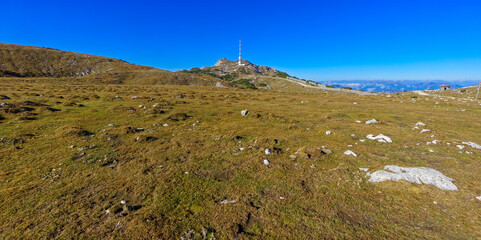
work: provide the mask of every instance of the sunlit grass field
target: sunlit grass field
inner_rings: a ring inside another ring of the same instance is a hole
[[[481,143],[481,103],[473,100],[475,89],[433,92],[428,96],[420,96],[413,93],[383,94],[368,96],[309,89],[297,86],[276,91],[280,83],[268,82],[275,90],[257,90],[214,87],[77,84],[55,80],[21,81],[2,79],[0,83],[0,94],[10,97],[0,101],[10,103],[0,109],[0,238],[11,239],[73,238],[88,239],[178,239],[191,236],[195,239],[353,239],[481,239],[481,202],[475,198],[481,194],[481,151],[467,146],[462,151],[455,146],[464,142]],[[459,191],[445,191],[432,186],[401,182],[370,183],[361,168],[370,168],[369,172],[381,169],[386,165],[433,168],[454,179]],[[383,143],[367,140],[365,135],[381,133],[390,137],[394,143]],[[420,134],[420,129],[412,129],[417,122],[425,123],[430,132]],[[343,155],[345,150],[352,150],[358,157]],[[318,153],[319,149],[330,149],[332,154]],[[365,125],[369,119],[376,119],[380,123]],[[249,111],[245,117],[239,113],[244,109]],[[315,154],[306,153],[304,149],[311,149]],[[265,154],[266,147],[272,151],[270,155]],[[439,144],[426,144],[439,139]]]

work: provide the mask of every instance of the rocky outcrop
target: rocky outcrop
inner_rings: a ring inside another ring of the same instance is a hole
[[[190,72],[201,71],[208,72],[220,76],[231,75],[235,74],[238,75],[243,74],[254,75],[258,74],[263,75],[270,75],[274,76],[281,72],[277,70],[266,66],[256,65],[246,60],[241,60],[241,65],[239,65],[238,61],[230,61],[225,58],[221,58],[223,59],[218,60],[216,64],[212,67],[208,67],[196,68],[191,69]]]
[[[384,170],[380,170],[368,175],[366,176],[370,176],[369,182],[381,182],[390,180],[391,181],[399,181],[404,180],[412,183],[433,185],[440,189],[445,190],[449,190],[454,191],[459,189],[451,182],[455,180],[444,175],[440,172],[434,169],[423,167],[401,167],[394,165],[388,165],[384,167]]]

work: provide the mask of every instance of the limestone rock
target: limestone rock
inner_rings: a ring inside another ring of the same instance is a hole
[[[374,124],[379,122],[375,119],[370,119],[372,120],[368,120],[364,123],[368,125],[370,124]]]
[[[477,143],[469,142],[462,142],[462,144],[464,144],[476,149],[481,149],[481,145],[475,144]]]
[[[454,191],[459,189],[451,182],[456,180],[447,177],[440,172],[436,170],[431,168],[421,167],[401,167],[394,165],[388,165],[384,167],[384,170],[380,170],[370,174],[369,182],[381,182],[389,180],[392,181],[399,181],[404,180],[412,183],[433,185],[443,190],[450,190]]]
[[[350,150],[348,150],[343,153],[346,155],[351,155],[355,157],[357,157],[357,153],[356,155],[353,151]]]
[[[373,140],[377,140],[378,142],[387,143],[392,143],[392,142],[391,138],[388,137],[382,134],[380,134],[374,137],[373,134],[370,134],[365,137],[368,139]]]

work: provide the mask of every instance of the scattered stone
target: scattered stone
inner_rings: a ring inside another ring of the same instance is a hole
[[[391,138],[388,137],[382,134],[380,134],[374,137],[373,134],[370,134],[365,137],[368,139],[373,140],[377,140],[378,142],[387,143],[392,143],[392,142]]]
[[[96,145],[90,145],[92,146],[88,145],[86,146],[84,146],[77,149],[79,151],[83,151],[96,148],[98,146]]]
[[[237,200],[224,200],[220,202],[218,203],[223,205],[226,204],[233,204],[237,202]]]
[[[424,184],[433,185],[443,190],[458,190],[458,188],[451,182],[455,180],[445,176],[440,172],[436,170],[431,168],[421,167],[401,167],[393,165],[388,165],[384,167],[384,170],[380,170],[370,174],[369,182],[381,182],[389,180],[392,181],[400,181],[402,180],[418,184]]]
[[[321,153],[326,154],[324,155],[329,155],[333,153],[333,151],[332,150],[323,148],[321,151]]]
[[[215,86],[218,87],[223,87],[222,83],[221,82],[217,82]]]
[[[246,109],[245,109],[241,111],[241,115],[243,116],[246,116],[248,114],[248,110]]]
[[[263,159],[263,164],[267,166],[270,164],[270,161],[266,159]]]
[[[420,132],[420,133],[429,132],[431,131],[428,129],[422,129]]]
[[[270,149],[268,148],[266,148],[264,152],[265,152],[266,155],[270,155],[272,153]]]
[[[114,124],[108,124],[108,127],[114,127]]]
[[[346,155],[351,155],[355,157],[357,157],[357,153],[356,155],[353,151],[350,150],[348,150],[343,153]]]
[[[481,145],[475,144],[477,143],[469,142],[462,142],[462,144],[464,144],[476,149],[481,149]]]
[[[370,171],[369,170],[369,168],[359,168],[359,170],[366,172]]]
[[[365,124],[374,124],[379,122],[375,119],[372,119],[367,121],[366,120]]]
[[[457,148],[462,150],[463,149],[466,147],[463,145],[456,145]]]
[[[170,126],[166,123],[165,123],[161,126],[166,127]]]
[[[298,157],[295,155],[290,155],[289,157],[292,159],[296,159]]]
[[[332,134],[332,132],[330,131],[326,131],[325,134],[328,135]]]
[[[128,202],[126,200],[122,200],[121,199],[120,204],[124,205]]]
[[[481,201],[481,195],[479,196],[477,196],[476,199],[480,201]]]
[[[362,122],[358,120],[354,121],[357,123],[361,123]]]

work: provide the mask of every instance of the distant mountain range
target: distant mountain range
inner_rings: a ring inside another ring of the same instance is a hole
[[[439,89],[442,84],[450,85],[451,88],[459,88],[476,85],[480,83],[480,80],[458,81],[430,80],[431,81],[423,80],[357,80],[341,80],[339,81],[317,81],[320,83],[339,88],[351,88],[355,90],[359,90],[371,92],[382,92],[393,93],[406,91],[421,90]]]

